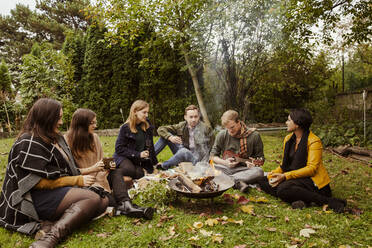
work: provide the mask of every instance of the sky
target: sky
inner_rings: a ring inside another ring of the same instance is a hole
[[[32,9],[34,9],[36,4],[36,1],[34,0],[0,0],[0,14],[3,15],[8,15],[10,14],[10,10],[15,8],[16,4],[19,3],[26,5],[27,5]]]

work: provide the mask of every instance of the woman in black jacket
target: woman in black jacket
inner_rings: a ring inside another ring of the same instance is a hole
[[[116,141],[114,157],[117,168],[110,173],[110,177],[115,178],[121,178],[124,176],[128,176],[134,179],[139,179],[145,175],[145,170],[149,173],[153,172],[154,165],[158,163],[157,159],[155,155],[153,140],[153,127],[148,120],[149,104],[142,100],[137,100],[131,105],[129,116],[126,122],[121,127]],[[131,204],[130,201],[125,201],[124,204],[117,209],[124,212],[131,211],[128,209],[134,209],[139,207]],[[119,194],[125,194],[124,190],[120,186],[113,183],[112,187],[115,194],[118,194],[115,198],[119,197]],[[146,216],[146,211],[153,211],[153,209],[147,208],[144,210]],[[112,180],[116,182],[120,180]]]

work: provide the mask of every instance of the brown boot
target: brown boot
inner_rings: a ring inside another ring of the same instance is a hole
[[[68,235],[72,230],[76,228],[82,224],[87,222],[92,216],[91,215],[87,209],[83,210],[77,203],[73,204],[67,209],[59,220],[55,222],[50,231],[45,234],[41,239],[31,244],[30,248],[51,248],[55,247],[60,240]]]

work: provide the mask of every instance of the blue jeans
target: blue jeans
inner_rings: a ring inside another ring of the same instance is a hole
[[[177,154],[176,153],[179,149],[183,147],[181,144],[175,144],[170,141],[165,139],[161,137],[159,139],[154,146],[156,156],[164,149],[167,144],[171,150],[173,154]]]
[[[170,167],[178,165],[181,162],[192,162],[194,166],[198,161],[198,159],[194,156],[192,152],[186,148],[183,147],[177,151],[171,158],[163,163],[162,166],[163,169],[169,169]]]

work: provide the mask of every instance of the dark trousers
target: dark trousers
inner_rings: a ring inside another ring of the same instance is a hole
[[[114,198],[115,198],[115,201],[119,204],[124,201],[130,200],[127,187],[123,179],[123,176],[128,176],[132,178],[132,179],[136,179],[140,178],[144,176],[144,172],[142,168],[142,167],[134,165],[131,160],[127,159],[124,159],[121,163],[116,169],[111,171],[108,176],[108,180],[112,189]]]
[[[318,205],[322,205],[327,204],[332,195],[331,190],[329,184],[322,188],[323,189],[318,189],[314,184],[311,178],[301,178],[288,180],[281,183],[276,187],[271,187],[266,176],[259,178],[257,183],[259,184],[261,189],[267,193],[279,198],[284,201],[290,203],[301,200],[308,204],[313,202]]]

